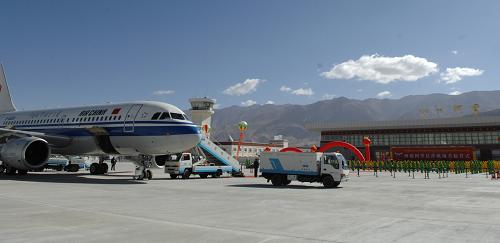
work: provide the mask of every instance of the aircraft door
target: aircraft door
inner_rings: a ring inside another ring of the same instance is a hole
[[[141,109],[142,105],[137,104],[135,105],[134,105],[130,108],[125,117],[124,126],[124,132],[134,132],[135,122],[135,120],[140,109]]]

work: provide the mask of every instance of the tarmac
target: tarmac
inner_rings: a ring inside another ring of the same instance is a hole
[[[155,178],[150,181],[135,181],[131,179],[133,165],[126,163],[117,163],[119,171],[101,176],[92,176],[85,172],[72,173],[56,172],[33,173],[27,176],[10,176],[0,175],[0,242],[239,242],[468,242],[500,242],[500,181],[487,179],[484,174],[469,176],[451,174],[448,178],[438,179],[437,175],[431,174],[431,179],[426,179],[418,172],[414,180],[406,174],[398,173],[395,179],[385,172],[375,178],[372,172],[362,172],[359,178],[352,172],[350,181],[341,184],[340,188],[326,190],[321,184],[293,182],[288,187],[276,188],[262,178],[210,178],[206,179],[172,180],[160,170],[154,171]]]

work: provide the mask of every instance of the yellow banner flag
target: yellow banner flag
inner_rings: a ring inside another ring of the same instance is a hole
[[[479,113],[479,106],[480,108],[479,104],[473,104],[472,107],[472,112],[476,114]]]
[[[462,111],[462,109],[463,105],[453,105],[453,111],[456,113],[461,113]]]

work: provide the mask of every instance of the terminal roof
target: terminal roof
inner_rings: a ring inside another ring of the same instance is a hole
[[[316,132],[329,131],[345,131],[368,130],[385,130],[400,129],[439,128],[462,127],[481,127],[500,126],[500,116],[473,116],[469,117],[450,118],[430,119],[408,120],[377,121],[354,121],[342,123],[326,122],[319,122],[306,124],[306,129]]]

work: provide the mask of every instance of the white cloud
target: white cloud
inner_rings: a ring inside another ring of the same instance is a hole
[[[415,81],[438,71],[437,64],[429,61],[427,59],[411,55],[407,55],[399,57],[386,57],[375,54],[370,56],[365,55],[356,60],[350,60],[333,66],[330,71],[321,73],[322,76],[328,79],[351,79],[356,78],[359,80],[368,80],[383,84],[387,84],[398,80],[407,81]]]
[[[287,92],[292,92],[290,91],[294,90],[289,87],[285,86],[281,86],[280,91]]]
[[[257,87],[260,83],[265,82],[265,80],[259,79],[247,79],[242,83],[238,83],[230,87],[223,91],[224,94],[234,96],[239,96],[251,93],[256,91]]]
[[[257,102],[253,100],[246,100],[248,101],[241,102],[241,105],[248,107],[256,104]]]
[[[337,97],[336,95],[332,94],[326,94],[324,95],[323,95],[322,99],[325,100],[329,100],[334,98]]]
[[[458,51],[456,50],[452,50],[451,52],[453,55],[457,55],[458,53]]]
[[[463,93],[457,90],[456,91],[450,92],[449,95],[459,95]]]
[[[170,95],[175,93],[175,91],[173,90],[156,90],[158,91],[154,91],[153,94],[156,95]]]
[[[392,96],[392,93],[389,91],[385,91],[378,93],[376,96],[377,98],[382,99],[388,98]]]
[[[363,89],[358,89],[355,91],[359,92],[363,92]]]
[[[271,105],[276,103],[273,101],[267,101],[265,104]]]
[[[300,89],[293,90],[291,93],[295,95],[306,96],[310,96],[314,95],[314,93],[311,88],[303,89],[305,88],[298,88]]]
[[[447,67],[446,72],[440,74],[441,77],[440,82],[445,82],[443,83],[450,84],[455,83],[461,80],[462,80],[463,77],[478,76],[482,75],[484,72],[484,70],[469,68],[456,67],[454,68],[448,68]]]
[[[291,88],[286,86],[282,86],[280,89],[280,91],[287,92],[295,95],[304,96],[311,96],[315,94],[311,88],[303,88],[295,89],[295,90]]]

